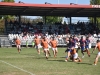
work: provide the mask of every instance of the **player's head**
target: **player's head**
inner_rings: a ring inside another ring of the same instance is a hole
[[[18,39],[18,37],[15,38]]]
[[[73,38],[76,39],[76,35],[74,35]]]
[[[90,37],[86,37],[87,41],[89,38]]]
[[[97,40],[97,43],[100,42],[100,40]]]
[[[71,38],[70,36],[69,41],[72,41],[72,37]]]
[[[84,39],[83,35],[82,37],[81,35],[81,39]]]
[[[52,40],[55,40],[55,37],[52,37]]]
[[[44,39],[45,42],[46,40],[46,36],[45,35],[43,39]]]
[[[37,34],[35,37],[36,38],[38,38]]]

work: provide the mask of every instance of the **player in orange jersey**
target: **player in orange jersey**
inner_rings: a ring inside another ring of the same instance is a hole
[[[38,54],[40,54],[40,40],[38,36],[36,36],[34,40],[35,44]]]
[[[19,53],[20,53],[21,49],[21,42],[19,38],[18,37],[15,39],[15,43]]]
[[[100,40],[97,40],[97,43],[95,47],[92,52],[93,54],[94,49],[95,51],[97,47],[98,48],[98,52],[99,51],[95,59],[94,64],[95,66],[97,64],[98,60],[98,59],[100,56]]]
[[[77,53],[75,48],[73,46],[71,53],[71,60],[74,62],[81,62],[82,60],[78,57],[78,53]]]
[[[49,45],[47,40],[45,36],[42,41],[42,46],[46,57],[48,60],[48,54],[50,53],[49,50]]]
[[[52,39],[50,42],[50,44],[52,48],[54,57],[58,56],[57,55],[58,50],[57,49],[57,42],[53,36]]]

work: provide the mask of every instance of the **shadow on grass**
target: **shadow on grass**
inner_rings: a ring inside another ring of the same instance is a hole
[[[33,59],[45,59],[46,61],[46,57],[33,57]]]
[[[25,54],[21,54],[20,52],[21,55],[32,56],[36,56],[36,54],[29,53]]]
[[[66,62],[64,60],[60,60],[54,59],[49,59],[46,61],[55,61],[62,62]]]
[[[87,63],[83,63],[81,62],[76,64],[82,64],[91,65],[93,64]]]

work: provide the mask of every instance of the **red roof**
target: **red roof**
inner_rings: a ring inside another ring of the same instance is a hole
[[[100,5],[81,5],[77,4],[79,5],[74,4],[70,5],[71,4],[35,4],[21,3],[12,3],[4,2],[0,2],[0,14],[3,15],[25,15],[40,16],[66,16],[81,17],[96,16],[100,16]]]
[[[0,7],[1,5],[4,6],[22,6],[35,7],[45,7],[49,8],[47,7],[54,8],[92,8],[92,5],[78,5],[74,4],[76,5],[72,4],[73,5],[67,4],[34,4],[20,3],[12,3],[4,2],[0,2]]]

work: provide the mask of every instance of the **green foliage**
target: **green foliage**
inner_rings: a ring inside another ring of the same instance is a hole
[[[100,0],[90,0],[90,4],[95,4],[93,5],[97,4],[100,4]]]
[[[54,16],[46,16],[46,23],[49,24],[47,23],[52,24],[56,22],[62,22],[62,17]],[[45,19],[44,15],[42,18]]]
[[[0,15],[0,19],[2,19],[2,15]]]
[[[90,4],[93,5],[100,5],[100,0],[90,0]],[[100,23],[100,18],[96,18],[97,23]],[[93,18],[91,17],[89,18],[91,22],[93,22]]]
[[[13,0],[3,0],[0,2],[16,2]]]
[[[66,25],[66,21],[64,21],[64,25]]]
[[[14,18],[14,16],[8,15],[0,15],[0,20],[3,16],[3,19],[10,19]],[[13,0],[1,0],[1,2],[16,2]]]

